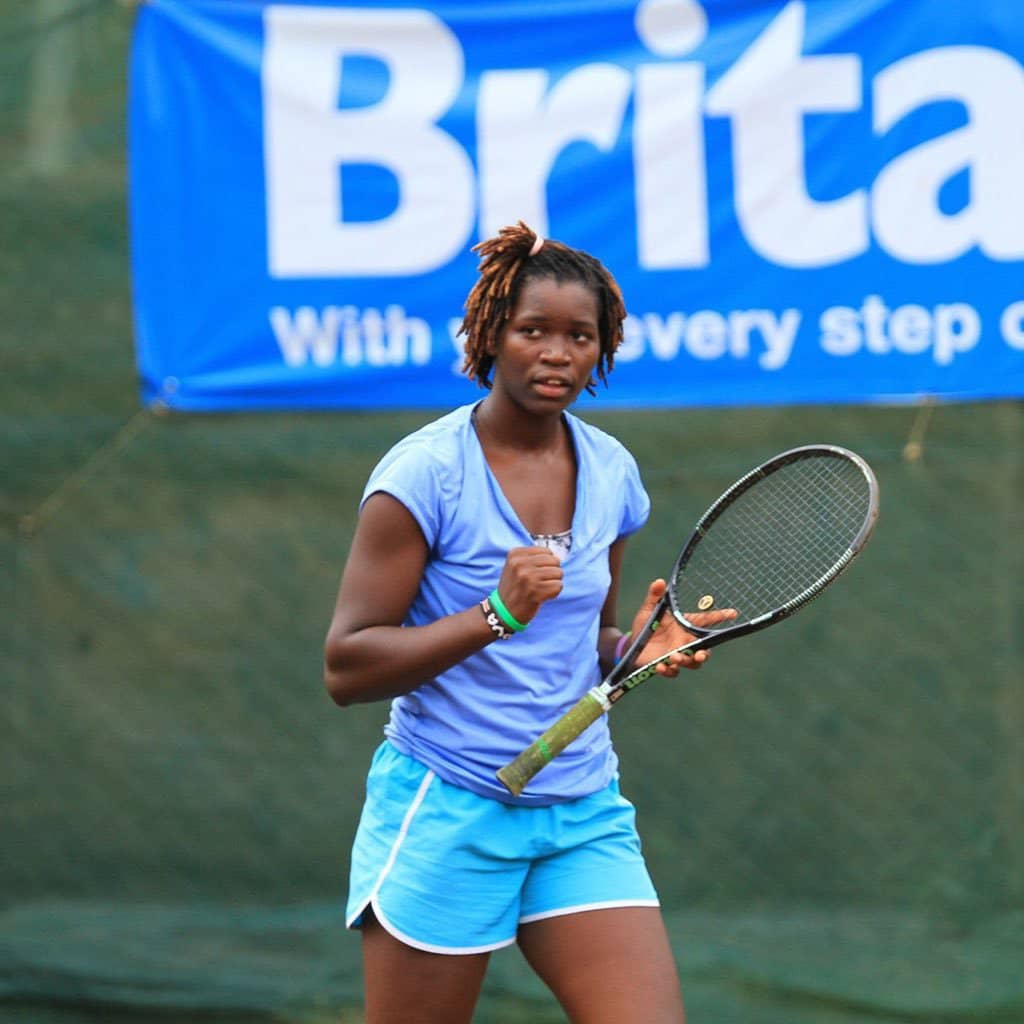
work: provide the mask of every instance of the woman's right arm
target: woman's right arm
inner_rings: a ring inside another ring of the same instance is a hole
[[[421,627],[401,627],[419,587],[429,552],[420,528],[407,508],[386,492],[376,492],[364,502],[342,578],[325,644],[324,681],[331,698],[340,705],[388,699],[412,691],[421,683],[483,648],[495,638],[477,606]]]
[[[331,698],[340,705],[377,701],[405,694],[496,640],[478,605],[418,627],[401,626],[419,588],[430,551],[417,522],[405,506],[386,492],[375,492],[363,504],[326,639],[324,657],[324,681]],[[540,604],[561,592],[561,569],[557,559],[543,548],[524,547],[510,550],[497,585],[510,612],[525,623],[532,618]]]

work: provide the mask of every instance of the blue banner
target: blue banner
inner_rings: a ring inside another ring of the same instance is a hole
[[[477,264],[470,246],[517,219],[600,258],[619,279],[630,314],[609,387],[592,400],[604,407],[981,399],[1024,394],[1024,20],[1006,0],[945,4],[927,0],[639,0],[501,0],[473,3],[266,3],[253,0],[151,0],[139,9],[131,68],[130,176],[137,347],[144,401],[179,409],[452,407],[479,391],[462,376],[458,325]]]

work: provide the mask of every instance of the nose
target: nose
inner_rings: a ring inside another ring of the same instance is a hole
[[[570,361],[570,344],[567,338],[559,334],[554,334],[549,336],[543,349],[541,355],[543,361],[562,364]]]

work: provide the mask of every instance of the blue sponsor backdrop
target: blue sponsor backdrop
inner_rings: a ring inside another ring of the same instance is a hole
[[[1004,0],[939,5],[931,0],[747,0],[743,3],[687,0],[440,3],[263,3],[250,0],[151,0],[139,10],[131,71],[130,173],[137,344],[143,399],[180,409],[450,407],[477,393],[461,375],[457,327],[477,263],[470,246],[516,218],[601,258],[622,284],[631,318],[609,387],[584,403],[663,406],[990,398],[1024,393],[1024,127],[1024,22]]]

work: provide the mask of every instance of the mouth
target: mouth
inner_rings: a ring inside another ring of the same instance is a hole
[[[572,392],[572,382],[567,378],[555,375],[542,375],[533,379],[532,384],[534,390],[542,396],[550,398],[562,398]]]

